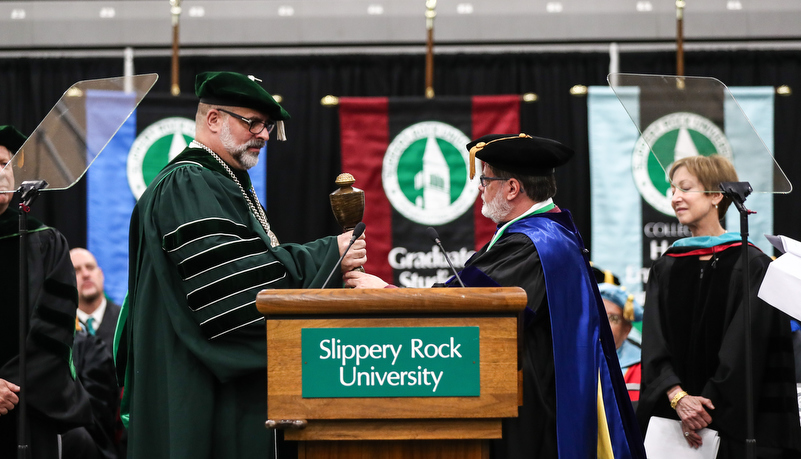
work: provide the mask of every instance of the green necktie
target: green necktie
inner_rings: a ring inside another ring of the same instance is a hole
[[[93,317],[89,317],[86,324],[87,331],[89,334],[95,336],[96,332],[95,328],[93,327],[93,323],[95,319]]]

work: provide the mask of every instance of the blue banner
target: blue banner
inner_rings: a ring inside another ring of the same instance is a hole
[[[128,228],[131,212],[136,201],[131,193],[126,176],[127,153],[136,136],[136,117],[134,112],[125,122],[91,166],[87,174],[87,249],[94,254],[105,276],[105,294],[119,305],[127,290],[128,235]],[[108,104],[124,104],[133,105],[135,98],[119,95],[115,98],[111,98],[87,94],[87,143],[93,142],[93,138],[107,131],[101,128],[107,110],[119,111]],[[107,139],[97,139],[103,142]]]
[[[631,169],[631,157],[639,132],[613,91],[608,87],[590,87],[588,95],[588,122],[591,187],[591,220],[592,262],[601,268],[615,273],[626,287],[635,292],[642,290],[641,272],[642,264],[642,231],[641,198],[634,182]],[[637,94],[632,94],[633,103],[636,103]]]

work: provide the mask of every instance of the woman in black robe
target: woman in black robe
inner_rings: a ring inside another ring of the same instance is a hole
[[[698,430],[706,427],[718,431],[721,441],[718,458],[745,457],[746,422],[744,287],[742,283],[741,234],[726,232],[720,222],[731,202],[729,198],[715,191],[721,182],[737,182],[737,175],[731,163],[720,155],[683,158],[675,162],[670,170],[673,195],[671,203],[680,223],[687,226],[693,237],[679,240],[652,266],[647,284],[643,328],[643,367],[641,399],[637,415],[644,432],[652,415],[679,420],[687,442],[694,447],[702,445]],[[753,364],[754,418],[757,458],[801,457],[801,432],[795,386],[793,352],[788,317],[755,297],[771,258],[749,243],[750,292]]]

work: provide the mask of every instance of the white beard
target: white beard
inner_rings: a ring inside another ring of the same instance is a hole
[[[505,220],[506,217],[512,209],[512,204],[505,200],[500,192],[496,192],[493,198],[488,202],[484,201],[482,208],[482,214],[497,224]]]
[[[223,146],[226,150],[242,169],[247,170],[255,166],[258,162],[259,154],[250,152],[248,148],[257,146],[260,150],[264,145],[264,141],[260,139],[255,139],[241,145],[237,145],[232,136],[228,124],[224,122],[220,135],[220,140]]]

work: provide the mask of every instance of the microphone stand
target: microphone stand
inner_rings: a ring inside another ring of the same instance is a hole
[[[724,195],[730,198],[740,213],[740,229],[742,240],[742,254],[741,258],[743,262],[742,279],[744,294],[743,304],[744,308],[745,334],[746,395],[746,419],[747,423],[746,442],[746,459],[755,459],[756,442],[754,428],[753,366],[752,334],[751,323],[751,301],[750,272],[748,256],[748,214],[757,213],[746,208],[744,204],[747,196],[753,191],[748,182],[723,182],[719,185]]]
[[[442,251],[444,256],[460,286],[463,288],[465,287],[457,271],[452,263],[439,238],[436,230],[432,227],[428,227],[426,231],[427,235],[433,240]]]
[[[20,210],[19,221],[19,267],[20,271],[19,298],[19,381],[20,390],[18,396],[19,400],[17,408],[18,412],[17,442],[18,446],[17,455],[18,459],[27,459],[29,455],[28,435],[26,371],[26,342],[29,323],[28,286],[28,240],[27,215],[31,209],[31,205],[38,196],[40,191],[48,185],[44,180],[24,181],[16,192],[20,197],[19,206]]]
[[[346,255],[352,246],[355,242],[364,232],[366,226],[363,222],[359,222],[353,230],[352,236],[346,249],[340,257],[336,265],[327,278],[321,288],[325,289],[333,275],[337,271],[337,267],[340,267],[343,260]]]

